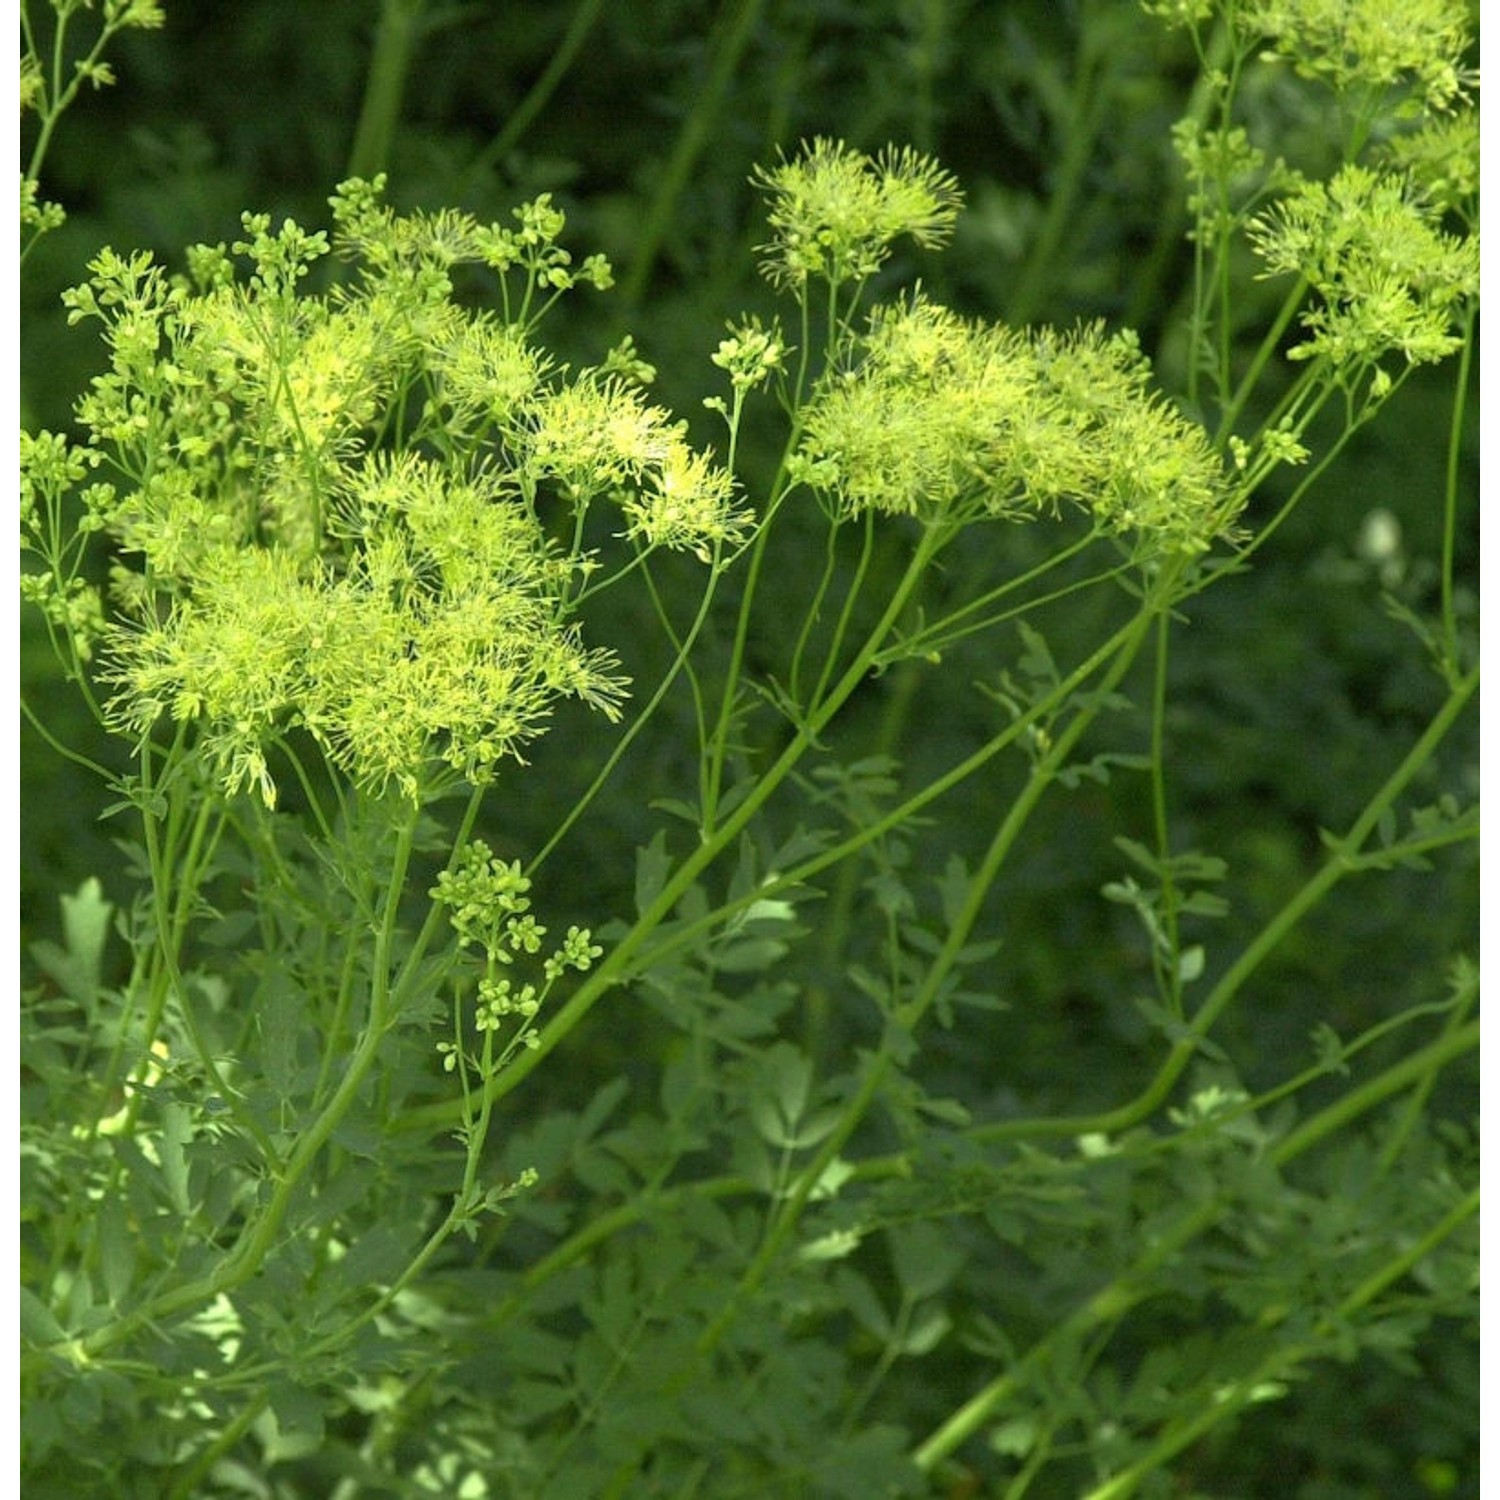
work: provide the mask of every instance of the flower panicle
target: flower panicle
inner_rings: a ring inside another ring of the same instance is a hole
[[[887,147],[877,158],[821,137],[803,145],[799,154],[770,168],[759,168],[751,179],[766,192],[771,240],[761,248],[763,272],[776,287],[800,291],[810,278],[831,283],[863,282],[881,268],[897,239],[906,234],[924,248],[938,248],[950,238],[963,198],[956,180],[929,157],[908,148]]]

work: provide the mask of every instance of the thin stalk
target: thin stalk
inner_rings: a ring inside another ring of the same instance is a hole
[[[897,1008],[894,1020],[904,1034],[914,1030],[930,1010],[971,935],[984,902],[1004,862],[1042,796],[1100,710],[1101,701],[1126,673],[1159,608],[1163,608],[1173,582],[1169,576],[1164,582],[1158,606],[1143,610],[1136,620],[1133,638],[1117,655],[1097,692],[1058,736],[1001,822],[982,862],[970,879],[965,897],[951,924],[943,945],[928,968],[922,985],[910,1001]],[[893,1038],[888,1030],[877,1053],[868,1062],[859,1088],[844,1109],[837,1127],[827,1136],[783,1203],[774,1224],[722,1311],[697,1342],[700,1354],[716,1346],[744,1304],[762,1282],[794,1230],[814,1189],[877,1099],[893,1062]]]
[[[1450,684],[1456,680],[1459,670],[1458,632],[1454,588],[1454,575],[1460,459],[1475,342],[1474,331],[1478,310],[1477,302],[1471,301],[1465,311],[1459,365],[1456,375],[1446,463],[1441,576],[1441,612],[1444,646],[1441,663]]]
[[[201,1493],[200,1484],[217,1462],[231,1451],[270,1403],[269,1393],[263,1390],[246,1402],[240,1412],[204,1450],[197,1458],[182,1468],[168,1493],[167,1500],[191,1500]]]
[[[403,96],[420,32],[426,0],[383,0],[359,117],[345,175],[368,179],[387,168],[391,143],[400,120]]]
[[[1169,1014],[1178,1020],[1182,1018],[1182,979],[1179,960],[1180,940],[1178,921],[1179,893],[1171,873],[1171,849],[1167,803],[1165,730],[1167,697],[1166,688],[1169,654],[1170,618],[1165,614],[1159,617],[1151,710],[1151,782],[1153,831],[1161,877],[1161,902],[1163,910],[1166,953],[1162,953],[1158,942],[1152,941],[1152,964]]]
[[[1102,1485],[1090,1490],[1084,1500],[1127,1500],[1149,1476],[1212,1429],[1234,1417],[1255,1400],[1266,1385],[1294,1373],[1299,1366],[1325,1352],[1325,1345],[1338,1336],[1340,1326],[1408,1273],[1479,1212],[1479,1189],[1474,1190],[1460,1201],[1405,1252],[1389,1261],[1346,1297],[1334,1311],[1324,1316],[1311,1336],[1274,1350],[1252,1371],[1220,1391],[1192,1417],[1178,1419],[1165,1430],[1140,1459]]]
[[[1479,675],[1476,668],[1455,688],[1414,747],[1368,803],[1347,834],[1333,841],[1323,866],[1286,902],[1218,981],[1145,1090],[1128,1103],[1094,1115],[999,1122],[975,1132],[976,1138],[988,1142],[1123,1132],[1151,1115],[1164,1102],[1197,1051],[1200,1041],[1247,982],[1309,911],[1346,877],[1370,865],[1359,853],[1383,816],[1428,761],[1459,716],[1478,685]]]
[[[549,59],[546,67],[520,102],[510,113],[503,127],[471,162],[465,173],[465,183],[471,185],[485,172],[502,161],[551,98],[572,64],[603,8],[604,0],[580,0],[571,17],[563,37]]]
[[[1215,447],[1223,449],[1248,399],[1259,386],[1265,367],[1275,355],[1285,331],[1305,299],[1309,286],[1305,277],[1299,277],[1264,336],[1239,384],[1224,404],[1213,440]]]
[[[709,833],[705,831],[699,844],[627,933],[538,1035],[537,1044],[486,1086],[496,1099],[515,1089],[582,1020],[599,1000],[632,974],[639,951],[707,867],[733,842],[817,742],[820,733],[864,680],[873,658],[910,599],[942,541],[937,532],[925,532],[883,615],[838,683],[803,725],[749,794]],[[455,1122],[456,1101],[449,1100],[408,1112],[400,1128],[446,1128]]]
[[[756,901],[771,898],[802,885],[825,870],[848,860],[851,856],[917,816],[931,804],[966,781],[1048,716],[1133,641],[1139,623],[1133,617],[1047,694],[962,761],[884,815],[865,824],[856,833],[677,930],[642,956],[640,967],[647,968],[691,943]]]
[[[634,257],[621,285],[621,309],[626,315],[638,309],[661,247],[676,216],[678,202],[692,175],[693,169],[712,137],[732,79],[746,51],[765,0],[741,0],[721,17],[708,76],[693,93],[695,104],[679,130],[673,150],[642,223],[634,235]]]
[[[865,534],[858,562],[846,593],[827,649],[823,666],[808,703],[808,713],[815,713],[837,669],[841,652],[852,621],[855,608],[863,589],[876,548],[876,527],[873,513],[867,512],[865,518]]]
[[[664,608],[648,571],[644,575],[664,624],[674,636],[675,657],[651,697],[623,734],[588,788],[574,804],[568,814],[528,865],[528,873],[534,873],[561,842],[601,791],[630,747],[657,710],[679,674],[688,664],[692,648],[707,621],[723,568],[716,555],[696,613],[685,637],[678,641],[671,631]]]
[[[525,1308],[539,1288],[590,1253],[599,1244],[661,1212],[672,1213],[687,1200],[763,1196],[764,1188],[748,1177],[732,1174],[653,1188],[595,1218],[521,1273],[517,1287],[488,1317],[489,1326],[499,1329]],[[1276,1104],[1328,1076],[1328,1069],[1320,1063],[1220,1114],[1200,1129],[1220,1128],[1240,1118],[1262,1116]],[[1454,1004],[1446,1002],[1419,1006],[1370,1028],[1344,1049],[1344,1058],[1352,1058],[1403,1026],[1429,1015],[1455,1016]],[[850,1182],[868,1183],[910,1177],[915,1163],[912,1153],[900,1152],[851,1162]],[[1421,1054],[1431,1065],[1425,1072],[1418,1068],[1415,1089],[1420,1090],[1465,1049],[1461,1044],[1456,1052],[1446,1043],[1435,1050],[1424,1048]],[[981,1125],[960,1132],[964,1139],[982,1145],[989,1137],[988,1128]],[[1142,1153],[1175,1150],[1181,1134],[1151,1143]],[[1449,1038],[1468,1012],[1468,1006],[1458,1007],[1456,1023],[1444,1027],[1439,1040]]]
[[[125,1316],[76,1341],[77,1358],[87,1362],[145,1327],[161,1323],[234,1289],[256,1273],[275,1243],[294,1195],[310,1167],[352,1105],[376,1061],[391,1021],[391,953],[418,812],[410,807],[399,826],[382,920],[375,934],[369,1014],[364,1033],[332,1098],[304,1133],[282,1169],[263,1209],[246,1227],[232,1252],[221,1260],[211,1273],[157,1296]]]
[[[1379,1160],[1379,1170],[1383,1174],[1391,1170],[1405,1145],[1415,1133],[1424,1117],[1437,1079],[1435,1071],[1423,1078],[1413,1090],[1406,1102],[1397,1126],[1383,1146]],[[1464,1023],[1478,998],[1479,988],[1477,970],[1466,970],[1457,989],[1456,1001],[1449,1010],[1444,1026],[1445,1033],[1454,1031]]]
[[[791,663],[788,673],[788,695],[794,703],[801,698],[801,665],[837,570],[838,553],[837,542],[841,532],[841,526],[835,521],[828,527],[824,551],[824,565],[809,606],[805,612],[791,656]],[[869,545],[869,536],[867,531],[865,545],[867,556]]]

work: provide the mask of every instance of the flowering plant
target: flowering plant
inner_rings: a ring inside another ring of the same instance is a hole
[[[94,880],[71,896],[27,1009],[25,1348],[29,1471],[69,1494],[956,1495],[988,1465],[1009,1493],[1153,1494],[1179,1458],[1328,1359],[1412,1344],[1429,1321],[1469,1307],[1477,1191],[1464,1137],[1430,1125],[1423,1102],[1477,1044],[1474,965],[1457,954],[1439,991],[1252,1080],[1225,1034],[1275,953],[1345,881],[1423,864],[1474,839],[1476,809],[1447,789],[1420,801],[1478,686],[1453,587],[1458,424],[1446,479],[1445,560],[1434,618],[1411,612],[1441,688],[1435,710],[1308,872],[1242,941],[1212,936],[1235,902],[1224,861],[1189,846],[1171,816],[1171,641],[1205,596],[1239,575],[1420,367],[1458,356],[1461,411],[1478,301],[1465,30],[1438,0],[1392,32],[1350,8],[1205,2],[1144,7],[1187,31],[1206,64],[1200,106],[1175,132],[1188,180],[1194,267],[1186,389],[1169,395],[1130,330],[1009,326],[887,282],[897,254],[947,245],[964,203],[958,182],[925,153],[816,138],[754,174],[768,207],[760,264],[784,311],[736,316],[709,359],[714,447],[649,394],[655,374],[630,336],[577,365],[548,345],[553,309],[613,286],[604,256],[576,257],[554,198],[537,195],[502,222],[391,207],[379,173],[336,188],[329,232],[249,212],[237,241],[188,249],[181,268],[105,249],[65,299],[70,322],[99,330],[109,361],[77,402],[75,430],[22,435],[23,592],[91,713],[131,751],[114,787],[135,900],[119,909]],[[1053,1085],[1002,1098],[950,1056],[1011,1003],[993,976],[1010,876],[1047,803],[1124,780],[1139,811],[1099,898],[1133,922],[1150,1071],[1130,1098],[1084,1105]],[[1247,77],[1285,54],[1304,98],[1330,86],[1349,114],[1344,160],[1325,177],[1271,156],[1238,122]],[[911,705],[953,670],[979,670],[962,735],[930,752]],[[44,137],[23,184],[23,225],[57,227],[37,188],[45,143],[69,96],[28,53]],[[574,910],[615,823],[644,828],[612,906]],[[1232,322],[1236,276],[1293,285],[1248,359]],[[951,1378],[902,1405],[896,1372],[941,1350]],[[573,789],[552,826],[536,833],[524,805],[549,776]],[[995,1267],[1032,1266],[1036,1308],[1007,1307]],[[161,19],[140,0],[105,5],[103,36]],[[619,1042],[605,1069],[579,1049],[605,1015]],[[1133,1372],[1110,1366],[1106,1345],[1128,1332],[1148,1349]],[[1186,1341],[1150,1320],[1181,1297],[1196,1310]],[[1060,609],[1087,626],[1086,646],[1048,642]],[[652,746],[671,781],[635,775]]]

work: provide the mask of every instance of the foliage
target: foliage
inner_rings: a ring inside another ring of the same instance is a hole
[[[329,229],[306,213],[244,212],[237,238],[172,249],[93,250],[60,306],[104,346],[65,412],[22,433],[22,595],[57,676],[28,681],[27,719],[111,831],[30,941],[23,1015],[23,1472],[37,1496],[1064,1495],[1459,1493],[1470,1483],[1477,1232],[1474,696],[1465,433],[1477,322],[1477,145],[1466,7],[1430,0],[1382,27],[1373,5],[1150,0],[1152,67],[1137,3],[1011,10],[1039,102],[1012,112],[1058,160],[1047,195],[984,177],[969,196],[935,154],[944,67],[980,91],[1000,52],[979,7],[888,5],[894,53],[838,5],[727,7],[704,39],[689,7],[652,8],[645,49],[698,49],[708,82],[658,153],[646,211],[624,218],[556,186],[517,143],[613,21],[591,0],[543,35],[553,57],[488,145],[439,151],[430,190],[507,168],[521,190],[503,214],[418,205],[400,184],[402,87],[422,41],[463,16],[387,0]],[[154,3],[23,6],[23,91],[34,139],[21,191],[27,277],[47,281],[78,223],[42,195],[82,85],[112,81],[103,53],[164,22]],[[1107,243],[1058,249],[1085,202],[1123,203],[1149,149],[1128,135],[1113,189],[1090,177],[1112,110],[1146,77],[1181,183],[1182,292],[1170,305],[1167,247],[1141,264],[1138,331],[1089,298],[1090,279],[1135,259],[1123,206]],[[766,118],[786,121],[798,77],[865,67],[876,127],[896,112],[916,144],[866,149],[838,120],[802,119],[804,144],[742,162],[726,101],[782,49]],[[1404,410],[1441,414],[1410,488],[1433,497],[1425,515],[1374,510],[1342,551],[1330,523]],[[1418,1424],[1344,1453],[1352,1369],[1375,1407],[1435,1391]],[[1010,235],[1028,248],[1005,296],[980,262]],[[724,210],[749,178],[765,201],[753,234]],[[949,248],[955,271],[912,285],[910,256]],[[1190,68],[1186,113],[1169,132],[1167,75]],[[717,129],[734,178],[693,177]],[[1333,660],[1381,679],[1376,703],[1360,703]],[[670,329],[641,315],[653,276],[669,291]],[[625,248],[620,286],[579,225]]]

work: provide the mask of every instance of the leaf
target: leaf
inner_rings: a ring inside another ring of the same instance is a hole
[[[604,1122],[616,1109],[629,1088],[629,1079],[620,1075],[597,1090],[579,1118],[577,1129],[579,1142],[586,1141],[595,1135]]]
[[[891,1226],[886,1232],[894,1270],[904,1295],[913,1302],[933,1295],[952,1282],[964,1262],[965,1254],[956,1247],[952,1237],[934,1224],[917,1222],[912,1224]]]
[[[647,846],[637,849],[635,899],[637,912],[643,914],[655,901],[665,886],[672,862],[666,850],[666,836],[664,831],[658,831]]]
[[[185,1217],[192,1211],[188,1188],[188,1169],[186,1147],[194,1137],[189,1107],[181,1103],[165,1103],[162,1108],[163,1129],[157,1145],[163,1177],[173,1208]]]
[[[841,1267],[835,1277],[835,1284],[847,1309],[862,1326],[882,1345],[889,1344],[894,1334],[894,1329],[888,1314],[866,1278],[850,1268]]]
[[[101,986],[103,952],[114,907],[103,899],[101,883],[91,876],[73,894],[60,897],[64,943],[61,949],[48,941],[30,945],[33,958],[70,998],[86,1005],[96,998]]]
[[[284,1379],[271,1384],[268,1390],[274,1432],[265,1435],[265,1461],[269,1463],[306,1457],[321,1450],[324,1444],[324,1423],[322,1405],[315,1394]]]
[[[807,1105],[812,1076],[812,1061],[787,1042],[779,1042],[766,1052],[761,1061],[755,1089],[750,1100],[751,1115],[757,1130],[770,1145],[792,1148],[799,1144],[797,1127]]]
[[[119,1308],[133,1284],[136,1261],[136,1240],[129,1228],[125,1201],[117,1194],[107,1194],[100,1204],[97,1215],[100,1268],[105,1294],[112,1306]]]
[[[901,1341],[901,1353],[912,1356],[925,1355],[935,1348],[953,1327],[953,1320],[941,1307],[933,1306],[923,1310],[914,1320]]]
[[[34,1345],[43,1347],[62,1342],[69,1336],[40,1298],[27,1287],[23,1286],[19,1290],[19,1318],[22,1337]]]
[[[284,1103],[291,1102],[296,1090],[296,1056],[299,1030],[308,1023],[308,1009],[305,999],[295,988],[284,966],[274,961],[266,970],[255,996],[255,1013],[261,1037],[259,1055],[266,1079],[279,1100]]]

